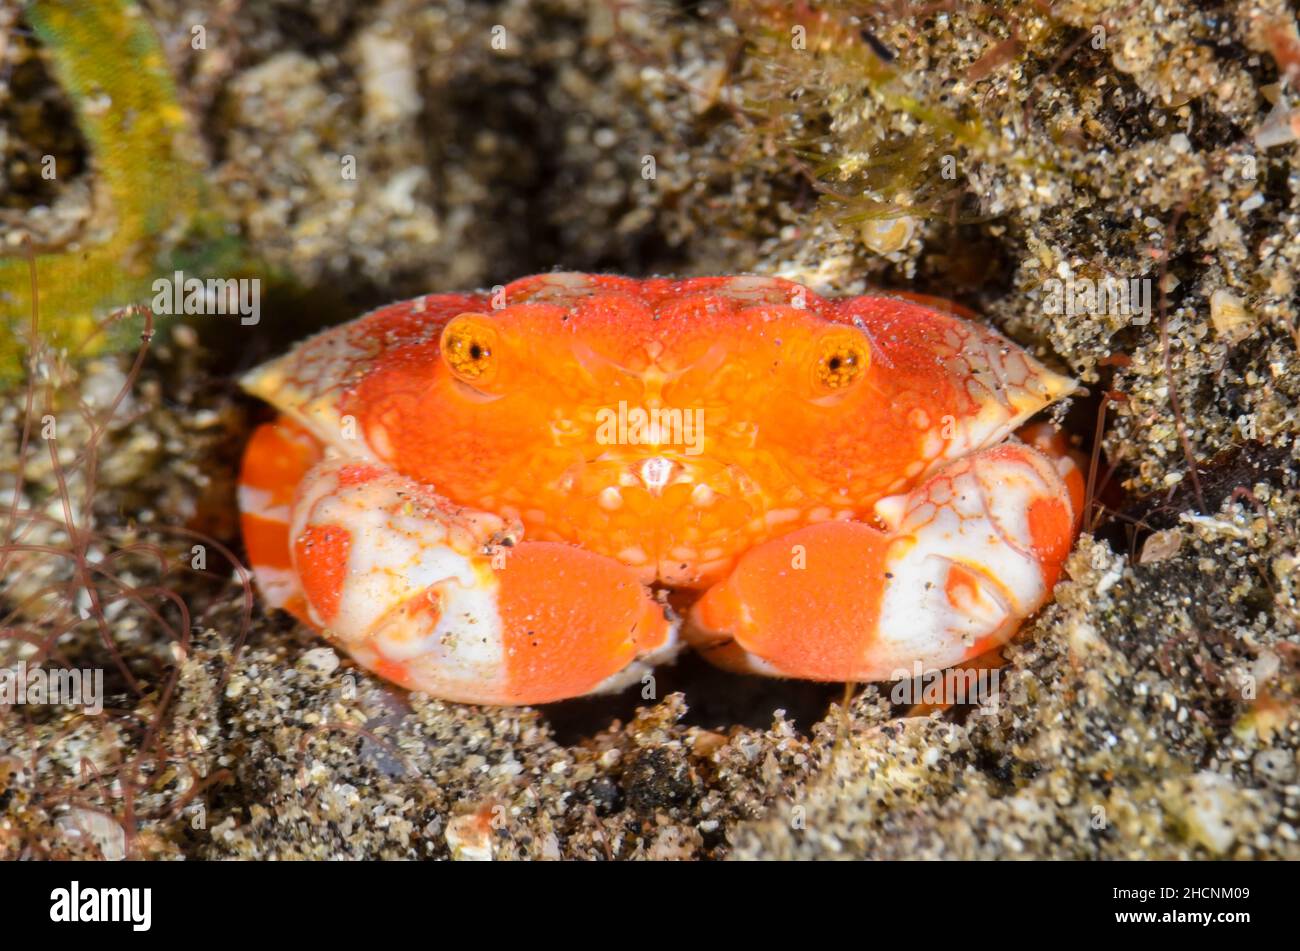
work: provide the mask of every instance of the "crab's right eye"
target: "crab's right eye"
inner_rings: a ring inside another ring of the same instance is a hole
[[[475,387],[483,387],[492,383],[498,373],[500,361],[500,333],[487,315],[476,313],[463,313],[452,319],[444,328],[441,336],[440,349],[443,360],[454,375],[463,382]]]

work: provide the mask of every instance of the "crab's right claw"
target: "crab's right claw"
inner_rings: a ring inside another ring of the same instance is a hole
[[[492,704],[541,703],[621,688],[676,652],[676,623],[640,582],[635,570],[615,560],[565,543],[520,540],[521,530],[498,516],[453,505],[427,487],[382,467],[342,458],[320,458],[320,448],[299,425],[283,419],[258,429],[246,455],[241,481],[245,536],[257,583],[271,605],[283,607],[325,634],[363,665],[399,685],[461,702]]]

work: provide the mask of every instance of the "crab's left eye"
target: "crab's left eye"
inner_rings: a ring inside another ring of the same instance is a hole
[[[870,363],[870,349],[862,335],[848,328],[827,333],[818,343],[813,371],[814,382],[821,391],[841,392],[863,377]]]
[[[455,377],[477,388],[491,383],[497,374],[499,365],[500,334],[487,315],[475,313],[463,313],[450,320],[442,331],[440,349],[444,361]]]

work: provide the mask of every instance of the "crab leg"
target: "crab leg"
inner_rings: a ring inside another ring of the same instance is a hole
[[[379,466],[342,458],[322,458],[300,473],[291,501],[284,506],[284,486],[274,484],[274,465],[255,453],[295,445],[293,428],[282,427],[256,436],[245,465],[243,491],[255,504],[244,511],[262,523],[248,538],[255,574],[267,597],[327,634],[361,664],[399,685],[460,702],[503,704],[540,703],[623,686],[675,648],[675,627],[627,565],[563,543],[521,541],[522,529],[492,514],[456,507],[427,487]],[[283,476],[308,461],[301,455],[285,463]],[[301,586],[290,589],[295,574]]]
[[[828,520],[762,544],[742,557],[729,577],[705,593],[693,610],[688,638],[715,664],[744,672],[822,680],[880,681],[912,676],[913,661],[935,670],[977,657],[1011,638],[1022,621],[1048,599],[1073,539],[1077,504],[1070,484],[1080,480],[1067,454],[1053,459],[1029,445],[1009,442],[953,462],[908,493],[881,499],[875,511],[885,530],[860,522]]]
[[[290,534],[291,507],[295,489],[303,477],[322,456],[320,443],[302,427],[282,416],[277,422],[260,425],[251,437],[243,458],[238,487],[242,534],[258,588],[269,606],[286,610],[305,622],[311,623],[301,588],[293,570]]]

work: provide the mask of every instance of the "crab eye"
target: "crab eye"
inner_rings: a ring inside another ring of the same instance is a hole
[[[862,377],[870,365],[870,349],[859,333],[846,329],[827,334],[818,344],[813,372],[814,381],[821,390],[835,392],[844,390]]]
[[[453,318],[443,329],[440,344],[440,350],[443,360],[454,375],[463,382],[476,386],[481,386],[491,382],[498,370],[500,341],[498,331],[486,315],[474,313],[464,313]]]

